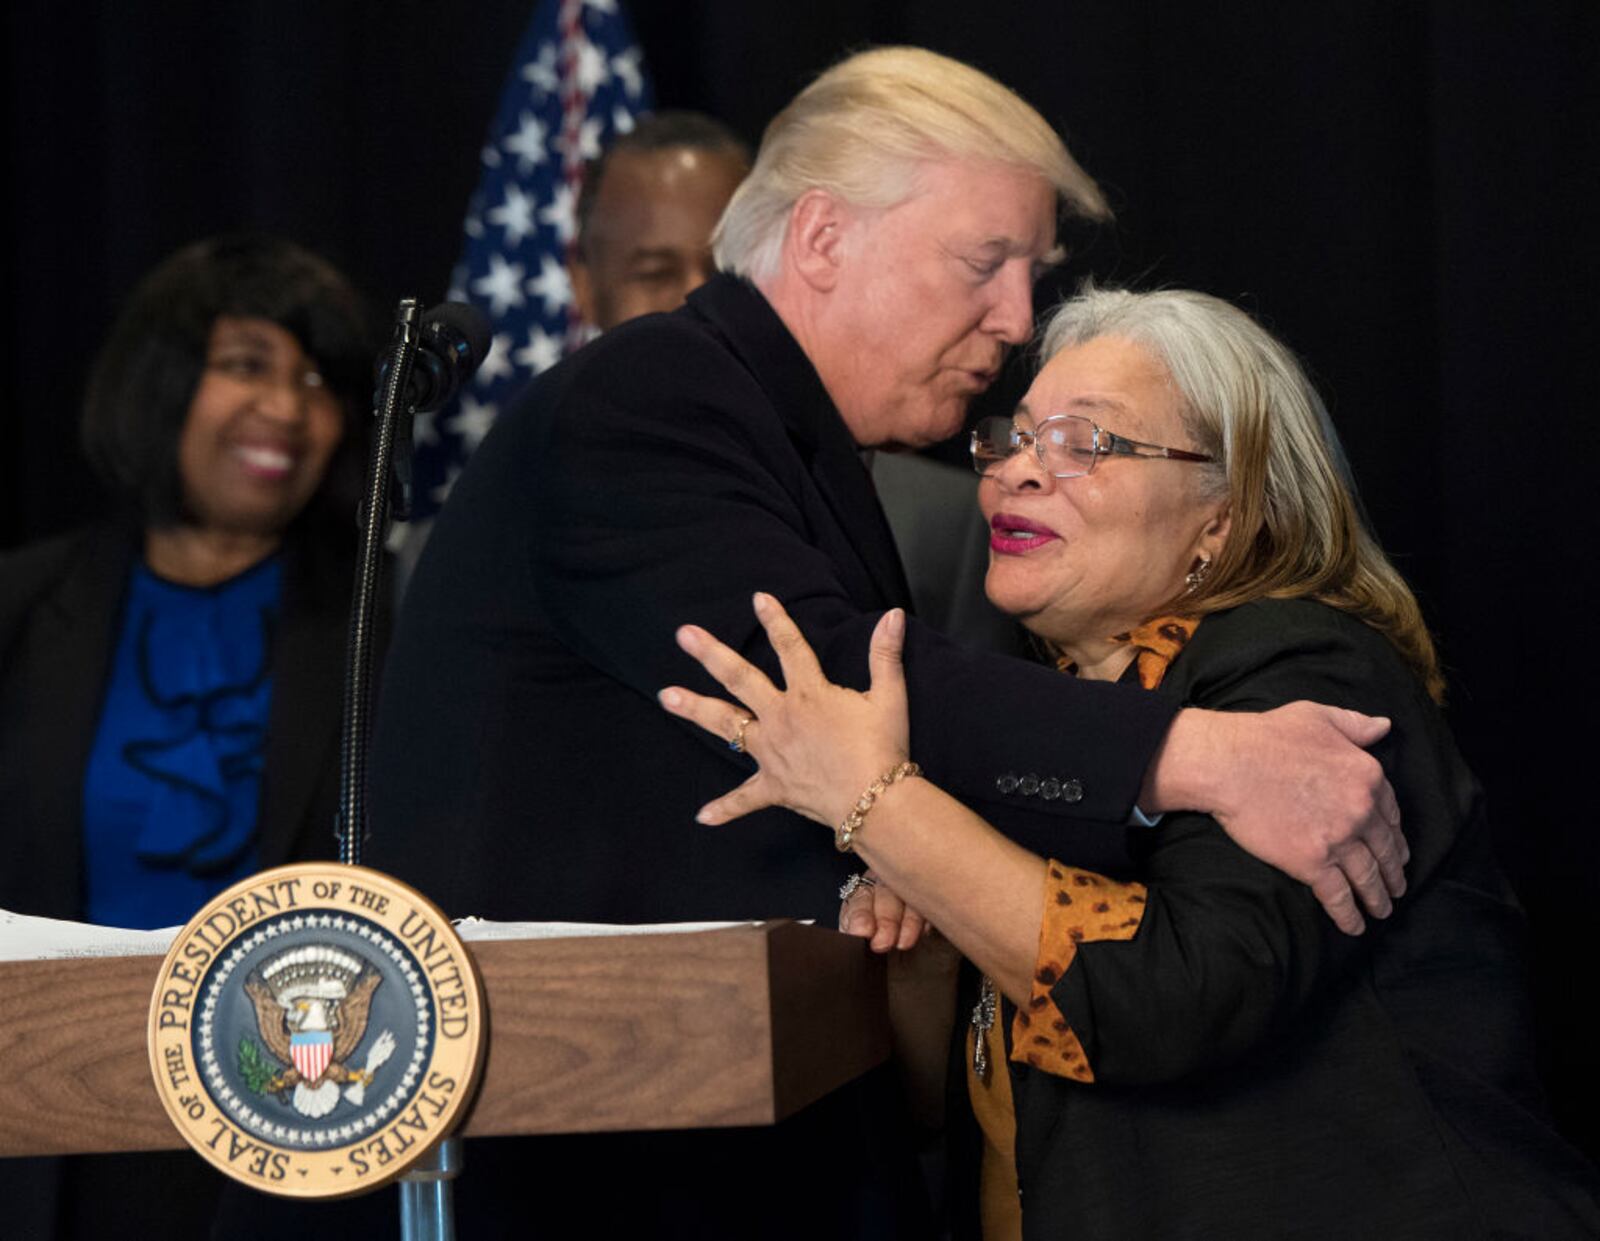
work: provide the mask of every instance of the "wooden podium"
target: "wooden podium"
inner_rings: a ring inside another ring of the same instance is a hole
[[[470,944],[487,995],[489,1050],[477,1097],[459,1134],[473,1136],[765,1125],[782,1119],[888,1058],[884,965],[859,938],[785,921],[699,932],[484,941]],[[162,1109],[151,1080],[145,1044],[148,1008],[161,960],[159,955],[0,962],[0,1046],[6,1049],[6,1072],[0,1076],[0,1157],[181,1148],[184,1144]]]

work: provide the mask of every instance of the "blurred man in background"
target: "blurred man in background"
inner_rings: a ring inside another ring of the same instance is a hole
[[[585,325],[602,332],[642,314],[677,309],[691,291],[715,274],[709,239],[726,203],[750,168],[750,152],[743,142],[720,122],[698,113],[667,111],[647,116],[587,167],[576,207],[577,232],[568,257],[577,317]]]

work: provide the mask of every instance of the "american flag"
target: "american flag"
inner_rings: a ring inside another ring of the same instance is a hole
[[[497,416],[530,380],[559,360],[572,340],[569,310],[573,298],[564,256],[574,231],[576,202],[584,165],[653,105],[640,51],[618,0],[541,0],[524,35],[481,156],[482,176],[466,213],[464,250],[452,277],[450,299],[472,301],[491,317],[494,345],[466,391],[445,410],[416,419],[413,520],[431,517],[444,501],[456,477]]]

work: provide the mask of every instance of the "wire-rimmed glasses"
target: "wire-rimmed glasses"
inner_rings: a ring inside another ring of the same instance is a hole
[[[1019,426],[1013,418],[993,417],[982,419],[973,429],[970,448],[974,469],[981,475],[988,475],[1017,452],[1032,445],[1043,470],[1057,478],[1079,477],[1091,473],[1101,456],[1118,455],[1207,463],[1216,460],[1210,455],[1133,440],[1106,430],[1083,415],[1059,414],[1042,420],[1030,430]]]

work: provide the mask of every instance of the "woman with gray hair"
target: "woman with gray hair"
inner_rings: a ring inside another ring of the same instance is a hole
[[[896,916],[903,896],[986,975],[968,1039],[969,1093],[985,1135],[982,1204],[986,1235],[1118,1237],[1600,1236],[1594,1171],[1549,1128],[1532,1072],[1518,952],[1522,917],[1492,858],[1481,795],[1436,710],[1444,682],[1413,595],[1364,528],[1315,393],[1291,353],[1236,308],[1200,293],[1088,291],[1062,306],[1045,330],[1041,371],[1012,419],[986,419],[972,434],[981,505],[992,530],[988,596],[1047,643],[1067,675],[1132,682],[1190,705],[1249,712],[1308,697],[1391,718],[1392,732],[1375,750],[1397,792],[1412,847],[1407,901],[1361,939],[1338,934],[1305,888],[1239,850],[1210,816],[1184,813],[1120,833],[1118,849],[1066,827],[1046,839],[1005,836],[919,775],[899,659],[903,615],[888,612],[874,636],[868,694],[831,686],[777,600],[758,595],[755,608],[782,660],[786,692],[705,631],[685,626],[678,639],[739,700],[736,705],[669,688],[663,705],[723,736],[737,725],[760,773],[701,812],[708,824],[780,803],[834,828],[837,847],[860,853],[873,869],[847,900],[846,922]],[[1019,771],[1001,778],[1015,796],[1059,798],[1057,780]]]

